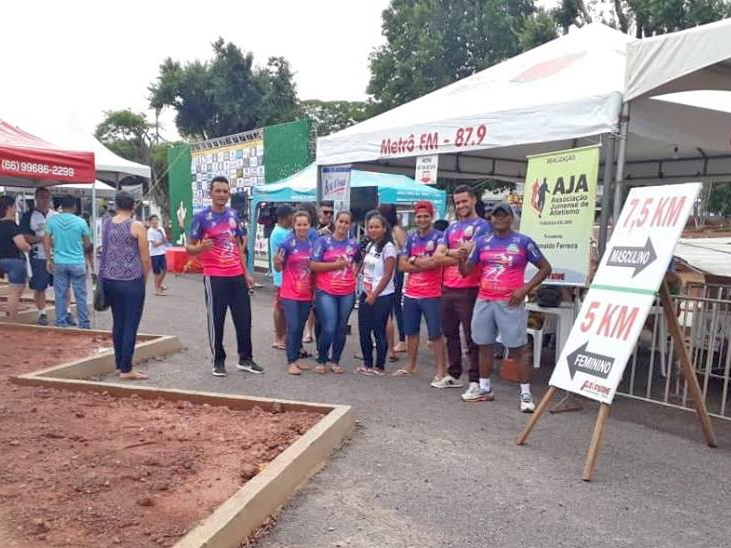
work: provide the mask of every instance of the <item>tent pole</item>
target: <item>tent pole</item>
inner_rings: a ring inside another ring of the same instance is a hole
[[[316,164],[316,173],[317,177],[316,182],[316,204],[318,208],[323,198],[322,180],[321,171],[321,166]]]
[[[92,264],[94,269],[98,271],[96,251],[97,229],[97,218],[96,195],[96,181],[92,181],[92,202],[91,206],[92,212],[92,228],[93,226],[92,235]],[[96,309],[92,306],[93,314],[93,328],[96,328],[97,313]]]
[[[604,150],[604,170],[603,183],[602,206],[600,220],[600,226],[598,246],[599,256],[600,261],[606,248],[608,229],[608,224],[610,216],[610,209],[612,182],[614,173],[614,157],[616,136],[612,133],[607,134],[607,144]]]
[[[629,103],[624,102],[620,119],[619,151],[618,156],[616,177],[614,191],[613,214],[613,222],[616,226],[621,210],[622,204],[622,182],[624,178],[624,172],[626,156],[627,138],[629,119],[629,112],[630,110]]]

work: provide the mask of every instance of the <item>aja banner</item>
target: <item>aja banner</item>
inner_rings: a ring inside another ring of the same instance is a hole
[[[520,225],[520,231],[532,237],[553,267],[550,284],[584,286],[587,282],[590,264],[591,240],[594,218],[599,159],[599,145],[527,157],[528,161]],[[535,273],[529,270],[525,273],[528,280]]]

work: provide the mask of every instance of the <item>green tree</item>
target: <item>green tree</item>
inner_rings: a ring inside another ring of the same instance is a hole
[[[339,131],[364,120],[369,117],[369,107],[367,103],[356,101],[331,101],[308,100],[300,102],[300,105],[303,115],[314,121],[317,125],[317,135],[324,136]]]
[[[169,190],[167,172],[167,149],[174,143],[157,143],[151,131],[154,126],[148,122],[144,113],[135,113],[130,110],[105,111],[105,117],[96,129],[95,136],[106,146],[115,153],[126,159],[146,165],[151,165],[151,181],[146,193],[156,202],[163,212],[163,216],[167,217],[169,210]]]
[[[544,12],[537,13],[533,0],[392,0],[389,8],[384,11],[382,27],[386,43],[370,55],[371,78],[367,90],[374,99],[374,110],[380,112],[395,107],[520,53],[523,48],[536,46],[557,36],[555,28]]]
[[[713,184],[707,204],[707,209],[711,212],[727,217],[731,216],[731,182],[722,182]]]
[[[253,54],[244,52],[236,45],[219,38],[212,46],[214,56],[209,62],[194,61],[185,65],[168,57],[160,66],[160,72],[155,82],[149,87],[151,108],[158,110],[171,106],[176,112],[175,124],[181,135],[195,139],[205,139],[247,131],[264,125],[290,121],[299,115],[296,90],[292,72],[287,61],[280,57],[271,57],[265,67],[255,66]]]
[[[587,2],[583,0],[562,0],[561,5],[553,12],[557,23],[566,32],[571,25],[581,25],[594,21],[602,21],[638,38],[642,38],[684,29],[719,20],[731,15],[731,1],[727,0],[591,0]]]

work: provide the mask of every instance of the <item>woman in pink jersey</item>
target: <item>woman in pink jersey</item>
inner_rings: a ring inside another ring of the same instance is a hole
[[[277,272],[282,272],[282,284],[280,290],[280,297],[286,325],[286,350],[289,369],[289,374],[300,375],[302,371],[310,368],[299,360],[303,331],[311,308],[312,294],[312,277],[309,265],[312,244],[309,237],[310,225],[310,218],[308,213],[304,211],[297,211],[293,217],[294,229],[279,246],[278,251],[274,258],[273,266]]]
[[[348,236],[352,220],[352,214],[346,210],[337,214],[335,222],[335,230],[333,234],[320,237],[313,246],[310,264],[311,271],[316,272],[316,307],[322,330],[317,342],[318,352],[316,373],[325,373],[327,363],[333,373],[343,373],[344,369],[339,364],[345,344],[347,322],[355,301],[356,278],[355,273],[361,258],[358,241]]]

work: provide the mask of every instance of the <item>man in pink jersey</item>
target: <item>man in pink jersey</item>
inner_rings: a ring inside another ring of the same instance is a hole
[[[243,234],[236,211],[226,206],[230,197],[229,181],[224,176],[217,176],[211,181],[210,188],[211,206],[196,214],[192,220],[190,238],[187,249],[191,256],[198,255],[203,267],[209,341],[213,358],[213,376],[226,376],[225,360],[226,356],[223,345],[224,327],[227,309],[230,308],[235,328],[239,358],[237,369],[259,374],[264,372],[263,368],[253,361],[251,335],[251,308],[249,289],[254,286],[254,281],[245,269]]]
[[[510,357],[515,359],[520,369],[520,411],[531,413],[536,409],[530,389],[532,366],[524,359],[523,350],[527,340],[527,314],[524,304],[526,295],[540,284],[551,272],[551,266],[542,254],[535,242],[528,236],[512,230],[513,210],[509,203],[503,202],[493,208],[492,219],[493,233],[479,237],[469,245],[470,253],[467,259],[460,258],[460,270],[466,277],[475,272],[480,273],[480,287],[471,322],[473,339],[479,347],[479,381],[471,384],[462,397],[466,402],[489,401],[494,399],[490,378],[494,360],[494,345],[499,333],[503,345],[508,348]],[[523,282],[528,261],[538,267],[538,271],[528,283]]]
[[[440,301],[442,294],[442,269],[433,258],[442,235],[440,231],[434,229],[432,225],[434,210],[432,203],[425,200],[416,203],[414,207],[415,220],[418,231],[409,235],[399,258],[399,268],[408,275],[404,292],[403,314],[404,318],[404,332],[407,338],[408,365],[393,374],[397,376],[413,374],[416,368],[419,343],[419,334],[422,314],[426,321],[429,340],[435,355],[436,373],[431,385],[438,385],[446,374],[445,353],[445,345],[442,333],[442,321]]]
[[[443,288],[441,303],[442,325],[446,343],[449,362],[448,374],[432,385],[438,388],[458,388],[463,385],[460,379],[463,369],[460,324],[465,335],[470,363],[469,374],[469,381],[477,383],[479,379],[479,365],[478,350],[471,336],[471,320],[479,283],[479,271],[463,277],[459,269],[459,260],[467,257],[469,244],[479,237],[492,231],[490,225],[476,214],[477,199],[472,188],[467,185],[461,185],[454,190],[453,198],[458,219],[450,225],[444,233],[435,253],[435,261],[444,267]]]

